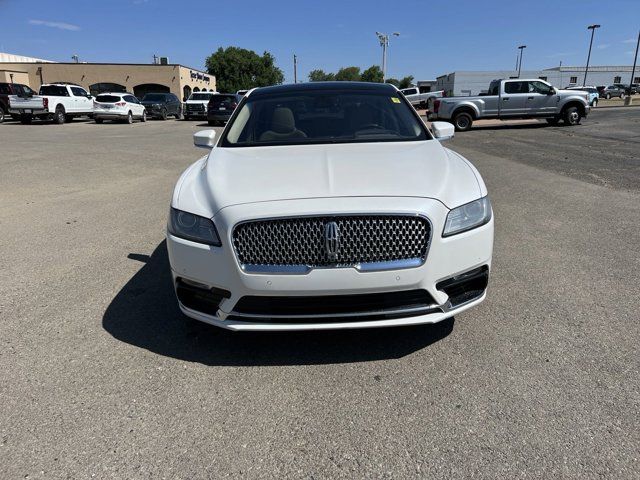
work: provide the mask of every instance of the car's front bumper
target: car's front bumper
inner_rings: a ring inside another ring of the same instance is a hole
[[[408,198],[335,198],[263,203],[257,211],[255,205],[238,205],[223,209],[213,219],[224,244],[221,248],[197,243],[167,234],[167,245],[174,283],[184,280],[228,292],[228,298],[223,298],[215,310],[206,312],[180,304],[181,310],[188,316],[207,323],[234,330],[303,330],[378,327],[435,323],[452,316],[482,302],[486,294],[485,289],[467,301],[451,305],[449,295],[437,287],[441,282],[466,272],[482,269],[488,274],[491,263],[493,243],[493,220],[482,227],[446,238],[441,237],[442,228],[449,210],[436,200]],[[353,268],[314,268],[305,274],[247,273],[239,266],[231,241],[231,229],[239,222],[261,218],[326,214],[373,213],[385,214],[394,213],[426,215],[432,223],[432,237],[426,262],[415,268],[363,272]],[[413,311],[372,319],[374,312],[358,312],[354,317],[345,319],[343,315],[336,315],[338,319],[318,315],[294,316],[290,318],[267,315],[238,315],[234,309],[242,297],[315,297],[342,295],[381,294],[389,292],[405,292],[417,289],[427,291],[434,304],[418,313]]]

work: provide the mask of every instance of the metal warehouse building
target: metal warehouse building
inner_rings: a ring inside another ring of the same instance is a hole
[[[178,64],[129,64],[107,63],[59,63],[45,60],[0,53],[0,81],[11,81],[25,84],[37,91],[42,83],[67,82],[77,84],[84,87],[94,95],[106,91],[128,91],[141,98],[148,92],[170,92],[185,100],[192,92],[203,91],[216,91],[216,81],[215,77],[201,71]]]
[[[457,71],[437,77],[434,90],[445,90],[448,96],[454,96],[476,95],[487,91],[490,82],[495,79],[517,78],[519,72],[512,70],[502,71]],[[571,84],[583,85],[585,67],[562,66],[539,70],[533,70],[521,71],[520,78],[539,78],[547,81],[556,87],[563,88]],[[632,72],[632,66],[590,66],[588,71],[586,84],[595,86],[602,85],[610,85],[614,83],[620,83],[629,84]],[[640,83],[640,73],[637,68],[633,83]]]

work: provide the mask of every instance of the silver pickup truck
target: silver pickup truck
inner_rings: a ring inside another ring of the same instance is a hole
[[[429,116],[429,120],[444,120],[453,123],[457,131],[465,131],[470,129],[474,120],[485,119],[499,119],[544,118],[551,124],[557,124],[561,119],[568,125],[574,125],[579,124],[581,119],[587,116],[590,110],[588,92],[557,89],[541,79],[510,79],[492,81],[489,88],[488,94],[479,96],[442,98],[434,100],[433,111]]]

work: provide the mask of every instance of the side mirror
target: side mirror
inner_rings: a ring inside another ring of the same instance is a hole
[[[441,141],[450,139],[454,137],[455,131],[454,125],[450,123],[446,122],[439,121],[431,122],[431,128],[436,139]]]
[[[215,145],[215,138],[216,132],[212,129],[208,129],[197,132],[193,135],[194,145],[200,148],[212,149]]]
[[[556,92],[555,88],[551,87],[549,91],[546,93],[549,95],[555,95],[556,93]]]

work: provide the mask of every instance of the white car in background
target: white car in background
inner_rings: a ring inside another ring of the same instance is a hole
[[[486,295],[493,245],[493,216],[485,184],[475,167],[460,155],[443,147],[440,141],[453,136],[455,128],[450,123],[434,122],[431,133],[403,95],[390,84],[338,82],[316,82],[254,89],[239,103],[219,141],[211,129],[194,134],[195,145],[212,150],[182,173],[173,192],[168,223],[167,244],[172,277],[180,308],[189,318],[234,330],[309,330],[410,325],[439,322],[481,303]]]
[[[94,118],[96,123],[101,123],[105,120],[120,121],[124,121],[129,124],[133,123],[134,119],[138,119],[143,122],[146,122],[147,116],[145,108],[135,96],[131,93],[111,92],[106,92],[97,95],[94,101]]]

